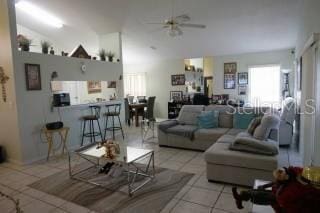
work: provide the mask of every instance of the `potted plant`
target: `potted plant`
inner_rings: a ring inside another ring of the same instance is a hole
[[[99,52],[99,54],[101,61],[106,61],[106,54],[107,54],[105,50],[106,49],[100,49]]]
[[[49,50],[49,48],[51,45],[52,44],[48,41],[41,41],[42,53],[47,54],[48,54]]]
[[[30,46],[32,42],[33,41],[29,39],[24,36],[21,36],[18,40],[18,44],[22,51],[28,51],[30,50]]]
[[[113,62],[113,59],[115,55],[113,52],[110,51],[106,53],[107,58],[108,56],[108,61],[111,62]]]

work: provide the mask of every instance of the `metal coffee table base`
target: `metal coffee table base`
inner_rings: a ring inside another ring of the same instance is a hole
[[[131,196],[145,185],[154,179],[155,175],[154,156],[154,152],[152,152],[148,154],[140,157],[133,161],[128,163],[122,162],[113,161],[108,159],[108,161],[109,161],[122,164],[125,168],[125,173],[127,173],[127,175],[128,195]],[[102,187],[102,184],[76,176],[92,168],[97,168],[98,170],[103,167],[100,163],[99,159],[96,160],[96,162],[86,156],[79,153],[77,153],[77,155],[86,160],[92,164],[90,167],[80,170],[75,173],[72,172],[71,159],[70,153],[68,157],[69,159],[69,174],[70,178],[91,184]],[[148,162],[145,169],[140,168],[137,164],[137,161],[148,156]],[[138,176],[141,176],[147,179],[137,186],[134,186],[135,181]]]

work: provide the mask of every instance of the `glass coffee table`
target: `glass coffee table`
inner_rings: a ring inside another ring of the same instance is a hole
[[[148,149],[136,148],[128,146],[120,146],[120,153],[114,159],[110,159],[105,157],[105,147],[101,147],[98,142],[97,142],[79,148],[74,151],[74,153],[89,162],[91,166],[80,170],[74,173],[72,168],[71,161],[71,154],[72,153],[68,152],[69,164],[69,174],[70,178],[82,181],[99,186],[102,184],[79,177],[79,174],[93,168],[97,168],[98,170],[104,166],[100,162],[102,161],[107,162],[111,162],[115,163],[120,164],[124,167],[125,173],[127,173],[127,177],[128,193],[131,197],[135,192],[141,188],[149,182],[155,177],[154,154],[154,150]],[[138,161],[144,158],[148,159],[147,160],[147,164],[144,169],[139,165]],[[135,186],[135,181],[138,176],[142,176],[146,179],[140,184]]]

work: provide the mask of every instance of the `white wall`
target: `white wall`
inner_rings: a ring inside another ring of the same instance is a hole
[[[40,53],[42,52],[41,41],[49,41],[53,47],[56,55],[61,55],[61,51],[66,50],[66,47],[65,47],[57,41],[53,39],[34,31],[25,27],[21,25],[17,25],[17,32],[18,36],[20,34],[26,36],[27,38],[32,40],[32,43],[30,47],[30,51],[32,52],[36,52]]]
[[[58,78],[55,80],[72,81],[99,80],[106,81],[117,81],[122,73],[122,64],[118,63],[103,62],[90,60],[58,56],[45,55],[36,53],[18,52],[15,64],[17,101],[18,107],[18,113],[20,122],[19,125],[21,132],[21,138],[24,138],[21,142],[23,154],[23,162],[28,163],[42,158],[46,155],[47,149],[47,144],[41,142],[40,137],[40,130],[45,123],[60,120],[57,111],[51,112],[50,107],[51,94],[50,85],[50,76],[53,71],[58,71]],[[87,112],[74,108],[63,108],[60,110],[64,124],[71,128],[68,139],[68,143],[71,148],[80,144],[81,138],[80,127],[81,123],[79,118]],[[24,68],[24,63],[29,63],[40,64],[41,70],[42,90],[38,91],[27,91],[26,88]],[[80,69],[82,62],[87,66],[87,70],[84,74]]]
[[[184,60],[175,59],[177,60],[166,60],[158,61],[150,63],[136,64],[124,64],[124,72],[146,72],[147,78],[147,96],[156,96],[155,105],[155,117],[168,118],[168,101],[170,101],[170,91],[183,91],[185,94],[185,86],[171,86],[171,75],[178,74],[185,74],[184,67]]]
[[[15,35],[15,31],[10,31],[10,26],[12,22],[10,24],[10,20],[12,14],[8,11],[9,7],[12,11],[11,5],[7,5],[7,1],[0,1],[0,48],[1,46],[0,55],[0,66],[3,67],[5,73],[10,79],[5,85],[7,97],[7,101],[3,103],[2,96],[2,91],[0,94],[0,143],[5,149],[8,157],[10,161],[16,162],[20,162],[22,158],[20,140],[20,136],[18,126],[18,121],[16,99],[16,93],[14,83],[15,76],[14,69],[13,55],[12,48],[16,48],[16,40],[12,41],[11,39],[12,35]]]
[[[238,90],[237,75],[236,78],[236,89],[224,89],[224,63],[233,62],[237,62],[237,73],[242,72],[248,72],[249,66],[256,65],[276,64],[280,64],[282,69],[291,69],[293,70],[294,66],[293,61],[294,63],[294,56],[291,52],[291,50],[282,50],[278,51],[266,52],[235,55],[227,56],[218,56],[213,58],[214,63],[213,64],[213,94],[229,94],[231,99],[244,99],[246,102],[248,99],[248,95],[244,97],[238,97]],[[292,96],[293,94],[294,71],[290,75],[290,90]]]
[[[296,51],[297,55],[300,56],[301,54],[302,49],[304,45],[313,33],[320,33],[320,21],[319,23],[320,15],[319,11],[320,7],[320,1],[318,0],[306,0],[301,2],[301,14],[299,14],[301,17],[299,25],[298,38],[297,42]]]
[[[115,55],[114,59],[112,60],[116,61],[118,59],[122,60],[121,59],[121,51],[119,47],[119,45],[121,37],[120,33],[110,33],[110,34],[99,36],[99,45],[100,49],[102,48],[106,50],[106,51],[110,51],[114,53]]]

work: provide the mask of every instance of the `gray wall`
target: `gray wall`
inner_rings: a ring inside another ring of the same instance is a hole
[[[40,139],[40,131],[45,123],[59,120],[59,115],[57,110],[51,111],[50,105],[51,101],[50,78],[52,72],[57,70],[59,78],[55,80],[74,81],[92,80],[111,81],[118,81],[120,87],[119,97],[123,97],[123,85],[118,80],[119,76],[123,74],[121,63],[113,63],[66,57],[38,54],[39,53],[17,52],[17,56],[15,61],[16,67],[15,71],[16,75],[16,90],[20,132],[23,157],[23,163],[29,163],[44,158],[47,153],[47,144]],[[72,107],[70,108],[62,108],[60,111],[62,119],[66,126],[70,126],[71,130],[68,139],[68,146],[73,147],[80,145],[80,131],[81,123],[79,118],[87,112],[82,108]],[[41,72],[42,90],[38,91],[26,91],[25,69],[24,66],[25,63],[40,64]],[[84,74],[80,68],[83,63],[88,67]]]

